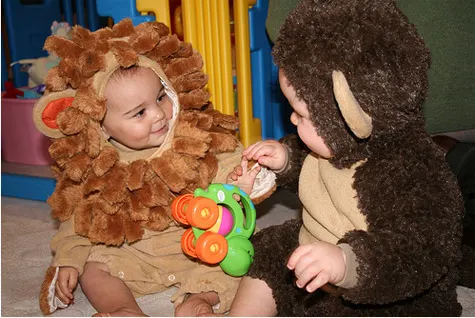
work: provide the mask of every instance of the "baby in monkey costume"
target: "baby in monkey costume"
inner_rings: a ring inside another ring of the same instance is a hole
[[[237,127],[237,118],[214,111],[205,87],[208,78],[201,70],[203,63],[201,56],[187,43],[182,42],[163,24],[156,22],[143,23],[135,27],[128,18],[111,27],[91,32],[79,26],[73,28],[71,40],[52,36],[45,41],[45,49],[58,55],[62,61],[46,76],[47,92],[35,105],[34,120],[39,130],[54,140],[49,152],[55,162],[53,169],[57,182],[55,191],[48,200],[53,216],[61,222],[59,230],[51,242],[54,258],[41,288],[40,305],[43,314],[49,314],[72,303],[78,279],[84,292],[100,315],[144,315],[135,301],[135,297],[158,292],[175,285],[180,287],[171,300],[178,306],[191,294],[204,296],[205,305],[212,306],[219,303],[218,313],[228,310],[240,279],[226,275],[218,266],[207,266],[187,258],[182,252],[179,242],[184,229],[175,224],[170,215],[170,205],[176,196],[194,191],[197,187],[206,188],[210,183],[225,182],[233,167],[241,162],[241,147],[234,134]]]
[[[441,150],[426,132],[422,106],[427,94],[430,55],[422,37],[397,6],[396,0],[301,0],[282,25],[273,50],[273,57],[279,68],[280,87],[292,108],[291,122],[296,126],[298,136],[290,135],[278,141],[260,141],[243,151],[243,155],[277,172],[277,184],[297,191],[302,205],[302,218],[266,228],[256,234],[252,241],[255,249],[254,262],[241,283],[228,316],[298,316],[302,317],[341,316],[456,316],[461,314],[462,308],[457,299],[456,283],[458,279],[457,265],[461,258],[463,202],[460,190]]]

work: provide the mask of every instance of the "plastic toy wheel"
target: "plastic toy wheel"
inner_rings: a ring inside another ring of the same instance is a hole
[[[225,257],[227,253],[228,249],[228,243],[226,239],[222,235],[215,233],[209,232],[205,232],[197,239],[196,244],[196,253],[199,259],[209,264],[216,264],[222,261]]]
[[[193,232],[191,228],[188,228],[184,233],[182,236],[181,241],[181,246],[184,253],[194,258],[197,258],[196,250],[194,244],[195,237]]]
[[[216,222],[219,216],[219,212],[218,205],[212,200],[208,198],[202,197],[197,197],[190,201],[186,210],[186,216],[187,220],[191,226],[201,229],[205,230],[211,228]]]
[[[173,202],[172,205],[172,217],[177,221],[182,224],[186,225],[190,225],[186,218],[186,210],[188,203],[194,198],[193,194],[186,194],[178,196]]]

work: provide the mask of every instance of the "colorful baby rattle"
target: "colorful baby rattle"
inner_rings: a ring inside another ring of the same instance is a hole
[[[219,264],[223,271],[232,276],[242,276],[246,274],[253,260],[254,249],[249,239],[254,232],[256,217],[256,210],[249,196],[236,186],[227,184],[211,184],[206,191],[200,188],[195,189],[194,194],[186,194],[178,196],[172,203],[172,217],[181,224],[192,226],[182,235],[181,246],[185,254],[209,264]],[[240,198],[240,202],[235,200],[236,195]]]

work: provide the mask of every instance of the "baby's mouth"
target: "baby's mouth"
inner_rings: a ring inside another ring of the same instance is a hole
[[[163,126],[159,129],[152,131],[151,134],[161,134],[165,133],[168,129],[168,125],[167,124]]]

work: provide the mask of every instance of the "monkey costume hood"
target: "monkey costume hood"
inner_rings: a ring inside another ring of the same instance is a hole
[[[33,116],[38,129],[54,140],[48,151],[54,160],[53,170],[57,183],[54,193],[47,200],[52,209],[52,216],[62,222],[73,218],[75,232],[81,236],[86,237],[93,243],[114,246],[136,242],[142,238],[145,229],[163,232],[172,222],[170,206],[174,198],[185,193],[192,193],[197,187],[206,188],[217,175],[220,154],[240,151],[240,145],[235,135],[238,122],[234,116],[225,115],[215,110],[209,100],[209,93],[205,88],[208,78],[202,71],[203,63],[201,56],[187,43],[181,42],[176,35],[171,35],[167,26],[157,22],[147,22],[134,27],[130,19],[125,19],[111,27],[91,32],[79,26],[73,27],[71,40],[51,35],[45,42],[45,49],[61,58],[59,65],[51,70],[46,79],[46,94],[36,103]],[[120,67],[127,68],[134,66],[151,68],[159,77],[173,103],[173,117],[169,124],[170,129],[163,144],[159,147],[142,150],[132,150],[114,141],[107,140],[101,129],[101,123],[106,111],[104,92],[110,76]],[[55,269],[50,267],[41,291],[40,304],[44,313],[49,313],[47,302],[48,289]]]

